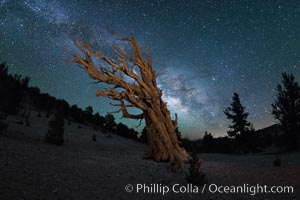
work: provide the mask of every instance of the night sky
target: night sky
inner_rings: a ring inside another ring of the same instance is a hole
[[[109,56],[114,43],[120,43],[116,34],[128,35],[133,34],[143,49],[148,48],[152,57],[154,70],[163,74],[157,78],[159,86],[164,91],[163,99],[167,101],[172,114],[177,112],[179,117],[179,129],[187,138],[200,138],[206,130],[216,136],[225,135],[229,122],[222,111],[231,103],[233,92],[240,93],[241,102],[249,113],[249,121],[253,123],[256,129],[271,125],[274,121],[271,112],[271,104],[276,94],[275,90],[282,72],[292,72],[300,82],[300,0],[190,0],[149,1],[135,0],[94,1],[82,0],[47,0],[23,1],[0,0],[0,53],[1,61],[7,61],[11,72],[31,76],[31,86],[39,86],[41,90],[59,98],[65,99],[71,104],[77,104],[83,108],[89,105],[93,106],[95,111],[103,115],[115,109],[108,105],[109,99],[95,97],[95,90],[103,85],[91,85],[91,80],[85,72],[72,63],[66,63],[65,60],[70,58],[63,49],[76,50],[72,42],[75,38],[82,39]],[[140,122],[133,120],[121,120],[131,128]],[[116,120],[120,122],[120,116],[116,116]]]

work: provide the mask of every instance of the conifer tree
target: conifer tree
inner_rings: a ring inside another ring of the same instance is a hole
[[[6,132],[7,132],[8,124],[7,119],[7,115],[3,113],[0,112],[0,134]]]
[[[251,124],[247,121],[248,114],[249,113],[245,112],[245,107],[243,107],[240,101],[239,95],[236,93],[233,94],[231,106],[227,107],[224,111],[224,113],[228,119],[232,120],[232,125],[229,125],[230,130],[227,132],[230,137],[233,137],[238,138],[245,135],[249,132]]]
[[[86,106],[85,112],[88,114],[93,114],[93,110],[92,106],[88,106],[87,108]]]
[[[105,120],[105,128],[109,130],[112,130],[116,125],[114,116],[112,114],[108,114],[104,116]]]
[[[172,120],[171,114],[168,108],[167,103],[162,100],[163,91],[158,87],[157,80],[158,73],[156,73],[152,67],[152,60],[147,49],[145,53],[140,48],[134,36],[132,36],[127,38],[121,36],[121,40],[128,44],[131,47],[125,49],[119,45],[115,45],[114,52],[115,58],[108,57],[99,51],[95,51],[92,46],[81,41],[73,41],[80,53],[70,52],[70,54],[73,58],[70,62],[76,63],[98,83],[105,83],[112,86],[106,89],[100,89],[96,91],[96,96],[100,96],[107,97],[117,103],[110,103],[120,109],[110,113],[122,113],[122,118],[127,118],[141,120],[145,120],[148,147],[145,153],[145,158],[154,159],[157,161],[169,161],[171,168],[180,171],[188,161],[190,156],[180,145],[177,134],[175,130],[177,126],[178,118],[175,114],[175,120]],[[141,112],[139,114],[131,113],[128,108],[135,108]]]
[[[295,78],[292,74],[282,73],[282,86],[280,83],[277,87],[277,96],[274,103],[272,105],[272,109],[273,107],[272,113],[275,119],[278,120],[284,132],[284,140],[286,146],[290,150],[298,148],[298,139],[300,132],[300,88],[298,84],[295,80]]]
[[[47,134],[45,136],[46,141],[49,143],[53,144],[62,145],[64,141],[63,134],[64,136],[64,115],[61,109],[57,109],[55,113],[54,119],[49,122],[49,125]]]

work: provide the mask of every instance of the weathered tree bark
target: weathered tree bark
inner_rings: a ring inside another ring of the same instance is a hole
[[[120,46],[116,44],[114,51],[116,55],[116,60],[111,59],[98,52],[93,50],[91,46],[82,42],[74,41],[74,43],[84,56],[76,53],[70,53],[74,59],[69,61],[79,64],[91,77],[99,82],[103,82],[115,86],[111,88],[96,91],[96,96],[106,96],[113,100],[119,101],[119,104],[111,104],[121,108],[113,113],[122,112],[124,118],[141,119],[145,119],[146,125],[146,133],[149,146],[145,154],[145,158],[152,159],[159,161],[168,161],[172,168],[178,170],[182,170],[183,166],[189,159],[189,155],[184,149],[180,147],[176,132],[177,122],[177,113],[175,121],[171,119],[170,112],[167,107],[167,103],[162,101],[162,90],[159,89],[156,82],[157,75],[153,72],[151,59],[148,50],[146,53],[146,59],[143,59],[142,54],[134,37],[120,38],[124,41],[127,41],[131,45],[134,55],[132,56]],[[141,110],[141,114],[130,114],[127,109],[129,107],[134,107]],[[96,67],[93,61],[94,57],[102,60],[107,66],[100,65]],[[134,81],[132,82],[124,81],[126,77]]]

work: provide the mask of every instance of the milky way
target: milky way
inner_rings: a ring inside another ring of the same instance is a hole
[[[230,104],[233,92],[239,93],[243,104],[249,113],[249,119],[257,129],[270,125],[275,122],[271,114],[271,104],[274,98],[276,85],[280,82],[280,76],[282,72],[294,73],[297,81],[300,81],[300,4],[298,0],[262,0],[243,1],[225,0],[139,1],[135,0],[119,1],[89,1],[79,0],[71,1],[55,0],[19,1],[1,0],[0,5],[0,56],[2,61],[6,61],[10,67],[10,72],[31,76],[31,86],[39,86],[43,92],[47,92],[59,98],[63,98],[72,104],[77,104],[81,107],[92,105],[95,111],[103,115],[112,110],[108,105],[108,99],[95,97],[95,89],[102,87],[89,84],[91,81],[87,75],[73,64],[64,61],[69,58],[64,49],[74,51],[73,39],[79,38],[84,40],[100,51],[110,55],[113,44],[120,43],[116,34],[128,35],[134,34],[143,49],[148,48],[152,57],[154,70],[162,74],[158,78],[158,84],[164,91],[163,99],[167,101],[172,114],[178,113],[179,119],[179,127],[186,137],[194,138],[201,137],[205,130],[209,131],[216,135],[225,135],[229,122],[223,113],[224,108]],[[128,127],[133,127],[139,123],[131,120],[127,120]],[[117,121],[121,121],[120,116],[116,116]]]

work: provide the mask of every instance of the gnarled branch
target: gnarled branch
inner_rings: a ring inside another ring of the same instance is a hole
[[[134,37],[128,38],[122,38],[122,39],[130,42],[132,47],[134,51],[134,58],[120,46],[116,44],[116,48],[114,51],[120,64],[98,52],[93,50],[91,46],[81,41],[74,40],[75,45],[85,57],[81,57],[78,53],[68,53],[74,58],[68,62],[73,62],[83,66],[85,70],[89,75],[93,79],[97,80],[97,83],[106,82],[104,83],[115,85],[115,88],[121,88],[125,90],[121,93],[114,90],[115,89],[105,90],[98,90],[96,93],[97,96],[107,96],[112,99],[117,100],[124,99],[129,102],[137,108],[142,110],[146,110],[147,106],[144,101],[144,96],[149,96],[154,89],[147,84],[146,83],[150,77],[151,80],[153,75],[151,64],[151,60],[149,55],[147,55],[147,62],[143,62],[142,56],[140,50]],[[141,77],[128,68],[128,61],[139,68],[142,75]],[[108,64],[108,67],[102,65],[97,68],[93,61],[93,57],[96,57]],[[136,83],[129,83],[124,80],[124,75],[134,80]],[[117,74],[118,71],[121,74]]]

